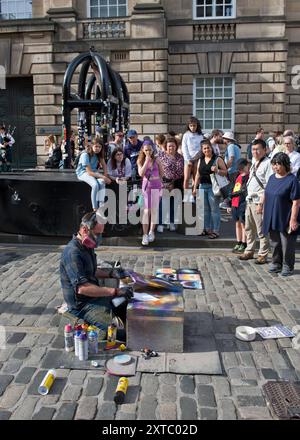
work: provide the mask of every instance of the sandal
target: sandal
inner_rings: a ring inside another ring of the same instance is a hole
[[[219,237],[219,234],[212,232],[214,233],[209,234],[208,238],[209,237],[211,239],[215,239]]]

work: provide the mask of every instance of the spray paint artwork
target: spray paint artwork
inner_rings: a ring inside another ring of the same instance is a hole
[[[167,280],[152,276],[146,276],[132,271],[128,271],[128,276],[130,277],[134,291],[133,301],[128,305],[128,309],[141,310],[150,310],[155,314],[161,315],[163,312],[172,311],[182,311],[182,287],[180,283],[171,282]]]
[[[195,269],[181,269],[175,270],[171,268],[161,268],[156,271],[156,277],[166,281],[172,282],[176,282],[180,283],[183,288],[188,289],[203,289],[203,285],[200,272]]]

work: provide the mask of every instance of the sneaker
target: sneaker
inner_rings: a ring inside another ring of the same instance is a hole
[[[242,243],[243,244],[240,244],[237,250],[237,253],[243,254],[247,246],[248,245],[246,245]]]
[[[164,229],[163,225],[158,225],[157,228],[157,232],[159,233],[163,233]]]
[[[268,272],[271,273],[280,273],[282,270],[282,268],[278,265],[271,263],[269,266]]]
[[[148,235],[146,234],[144,234],[142,240],[142,244],[143,246],[147,246],[149,243]]]
[[[191,196],[190,194],[188,202],[189,201],[191,203],[195,203],[195,198],[192,194]]]
[[[174,223],[171,223],[170,226],[170,230],[171,232],[175,232],[176,231],[176,227]]]
[[[154,242],[155,238],[155,236],[154,232],[151,231],[148,235],[148,243]]]
[[[288,268],[283,268],[281,272],[280,271],[279,276],[284,277],[292,276],[294,271]]]
[[[185,203],[189,202],[189,200],[190,196],[187,194],[185,194],[183,199],[183,203]]]
[[[257,259],[255,260],[255,264],[262,265],[267,263],[268,261],[266,256],[264,256],[258,255]]]
[[[228,202],[224,200],[224,201],[219,204],[219,208],[222,209],[223,209],[227,210],[230,206]]]
[[[233,253],[238,253],[239,247],[240,249],[240,244],[237,243],[232,250]]]
[[[244,252],[244,254],[243,254],[238,257],[240,259],[238,260],[246,261],[252,259],[254,259],[254,253],[250,252]]]

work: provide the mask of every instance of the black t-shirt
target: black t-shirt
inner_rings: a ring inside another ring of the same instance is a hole
[[[216,158],[214,157],[207,163],[206,163],[204,158],[200,160],[199,166],[200,178],[200,184],[211,184],[210,174],[212,173],[211,168],[211,167],[215,165]]]

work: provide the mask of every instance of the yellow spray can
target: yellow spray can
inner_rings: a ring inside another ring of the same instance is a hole
[[[115,403],[119,405],[124,403],[126,392],[127,394],[128,384],[128,378],[124,377],[121,377],[118,382],[117,389],[116,387],[116,392],[114,398]]]
[[[56,377],[56,371],[52,369],[50,370],[49,370],[44,378],[41,383],[38,389],[39,394],[43,395],[47,395],[49,392],[51,388]]]

